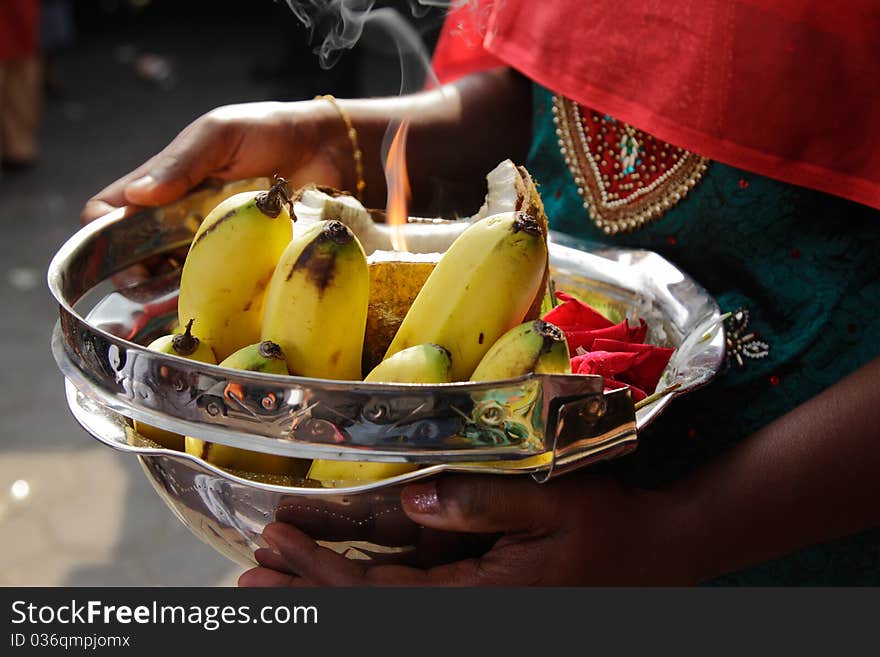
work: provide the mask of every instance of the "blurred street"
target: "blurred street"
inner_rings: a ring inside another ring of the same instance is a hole
[[[310,98],[316,94],[367,95],[398,91],[397,59],[358,48],[344,54],[339,65],[329,72],[320,69],[306,42],[308,35],[283,3],[259,0],[252,2],[72,3],[76,20],[73,42],[53,54],[39,138],[40,154],[32,166],[0,173],[0,219],[7,236],[0,241],[2,323],[0,329],[3,362],[0,416],[0,585],[79,586],[175,585],[180,586],[233,585],[241,569],[195,538],[168,510],[147,481],[136,459],[103,446],[81,429],[68,412],[63,393],[63,380],[49,351],[50,335],[58,313],[45,282],[47,264],[58,248],[78,227],[79,211],[90,196],[158,151],[195,117],[219,105],[253,100]]]

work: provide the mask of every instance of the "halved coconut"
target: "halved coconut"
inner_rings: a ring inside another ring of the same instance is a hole
[[[367,209],[354,197],[344,192],[326,187],[308,186],[299,190],[294,196],[293,213],[296,224],[307,225],[315,221],[335,219],[345,224],[355,233],[368,256],[375,252],[393,250],[391,235],[394,228],[385,223],[385,211]],[[468,220],[446,220],[438,218],[422,218],[410,217],[400,230],[407,244],[408,251],[414,253],[443,253],[450,245],[469,225]]]

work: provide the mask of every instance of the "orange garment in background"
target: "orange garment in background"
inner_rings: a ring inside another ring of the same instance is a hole
[[[441,82],[499,65],[509,66],[555,92],[703,156],[790,183],[817,189],[880,209],[880,3],[869,0],[849,0],[841,3],[813,0],[555,0],[546,3],[523,0],[479,0],[454,10],[447,18],[435,52],[434,67]]]

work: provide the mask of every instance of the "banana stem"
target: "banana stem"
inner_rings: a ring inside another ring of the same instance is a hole
[[[533,322],[534,329],[543,340],[543,344],[539,354],[543,354],[548,352],[558,343],[566,341],[565,333],[555,325],[540,319],[538,319]]]
[[[277,217],[280,213],[282,208],[282,203],[287,204],[289,212],[292,208],[292,199],[286,187],[288,181],[276,174],[274,178],[274,182],[271,188],[266,192],[259,194],[256,198],[256,205],[258,209],[266,215],[273,218]]]
[[[282,349],[277,343],[268,340],[260,343],[258,352],[261,356],[265,358],[281,360],[285,360],[285,356]]]
[[[543,232],[539,223],[535,217],[523,211],[518,211],[513,224],[513,232],[515,233],[521,231],[536,237],[542,236]]]
[[[177,355],[184,357],[191,355],[199,348],[199,339],[192,335],[191,329],[195,318],[191,318],[188,322],[184,334],[175,335],[172,341],[172,348]]]

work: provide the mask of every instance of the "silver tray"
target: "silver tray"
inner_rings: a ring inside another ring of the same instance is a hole
[[[59,303],[60,317],[53,334],[52,350],[66,383],[68,405],[79,424],[106,445],[138,455],[150,481],[175,514],[200,538],[239,563],[251,563],[264,525],[275,517],[295,521],[328,545],[354,558],[397,561],[413,559],[426,539],[399,509],[399,490],[405,483],[448,471],[529,473],[538,481],[634,450],[640,430],[654,420],[673,399],[707,383],[717,372],[724,354],[724,334],[718,304],[700,285],[662,257],[649,251],[604,248],[555,234],[550,237],[550,271],[557,288],[572,292],[621,317],[643,317],[649,325],[648,341],[676,348],[653,396],[636,410],[628,390],[604,391],[601,376],[542,375],[489,384],[400,385],[334,381],[239,372],[148,351],[141,345],[166,330],[175,317],[178,270],[120,291],[108,283],[111,276],[129,266],[188,245],[202,217],[220,198],[263,181],[245,181],[214,189],[203,189],[171,205],[133,213],[115,212],[81,229],[58,251],[49,268],[49,287]],[[323,489],[301,482],[255,477],[218,468],[196,457],[145,443],[131,431],[131,418],[167,429],[242,448],[304,458],[414,462],[422,468],[398,477],[350,488]],[[223,393],[231,386],[240,392],[233,398]]]

